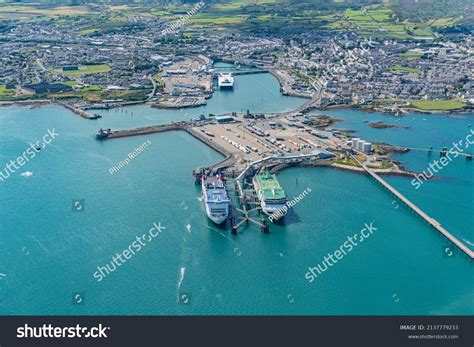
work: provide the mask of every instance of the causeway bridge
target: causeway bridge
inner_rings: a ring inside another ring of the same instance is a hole
[[[408,207],[417,214],[424,220],[433,228],[439,232],[449,240],[455,245],[462,251],[472,259],[474,258],[474,252],[442,226],[438,221],[431,217],[423,211],[387,182],[357,159],[356,157],[351,155],[351,156],[368,174],[389,191],[394,195]]]
[[[441,155],[449,153],[454,155],[463,156],[469,159],[473,158],[472,157],[472,154],[459,151],[455,151],[443,150],[444,149],[439,150],[431,148],[426,148],[406,147],[402,147],[409,150],[418,151],[422,151],[430,153],[434,152],[435,153],[440,153]],[[381,145],[379,147],[385,148],[389,148],[392,146],[387,146]]]

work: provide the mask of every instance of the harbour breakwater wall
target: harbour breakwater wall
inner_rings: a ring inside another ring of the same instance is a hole
[[[60,101],[55,101],[55,103],[66,108],[75,114],[85,119],[93,119],[92,115],[89,113],[81,109]]]
[[[187,124],[178,123],[174,123],[170,124],[145,127],[132,129],[120,130],[110,132],[104,140],[109,139],[137,136],[156,133],[164,132],[169,131],[184,130]]]
[[[225,158],[211,167],[216,168],[224,168],[232,165],[238,160],[233,155],[209,138],[202,134],[188,122],[179,122],[170,124],[138,128],[134,129],[120,130],[110,132],[107,137],[102,140],[110,139],[144,135],[172,131],[184,131],[224,156]]]

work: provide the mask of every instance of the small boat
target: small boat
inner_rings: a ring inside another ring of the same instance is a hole
[[[92,120],[98,119],[103,117],[102,116],[98,114],[95,114],[92,116],[88,118]]]

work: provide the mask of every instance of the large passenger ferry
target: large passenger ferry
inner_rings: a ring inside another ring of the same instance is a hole
[[[234,78],[232,74],[233,73],[220,73],[218,77],[218,87],[221,89],[232,89],[234,86]]]
[[[216,224],[221,224],[226,221],[229,214],[230,199],[229,198],[225,187],[223,183],[220,175],[214,176],[210,176],[202,175],[202,189],[203,197],[205,205],[206,213],[209,219]]]
[[[283,217],[286,213],[287,209],[285,209],[288,200],[284,191],[274,174],[270,174],[268,170],[264,170],[263,173],[256,175],[253,179],[253,184],[262,208],[263,212],[269,216],[275,215],[273,220],[277,220]]]

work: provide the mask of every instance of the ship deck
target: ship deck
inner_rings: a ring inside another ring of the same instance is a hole
[[[260,176],[255,177],[256,182],[260,187],[263,192],[265,199],[285,199],[286,195],[284,191],[281,187],[275,175],[264,175]]]

